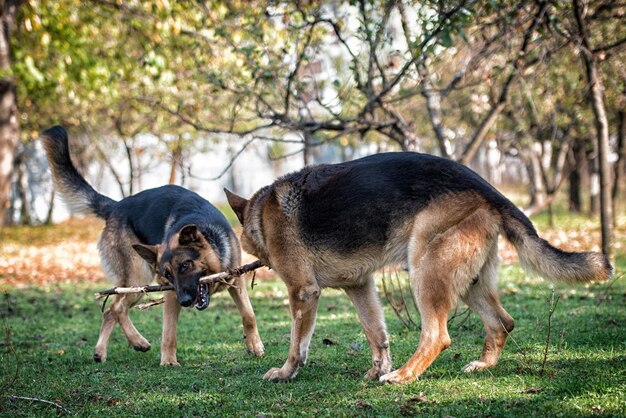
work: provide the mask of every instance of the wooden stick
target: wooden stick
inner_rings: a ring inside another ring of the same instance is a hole
[[[238,277],[246,273],[257,269],[264,265],[258,260],[242,266],[238,268],[218,273],[203,277],[199,280],[199,283],[206,284],[211,284],[219,282],[227,283],[225,281],[231,278]],[[173,285],[149,285],[148,286],[128,287],[117,287],[101,291],[95,294],[96,298],[117,294],[140,293],[144,293],[175,290]]]
[[[70,413],[71,412],[61,405],[55,402],[49,401],[44,399],[29,397],[7,395],[6,398],[16,401],[19,400],[23,400],[33,402],[39,402],[47,404],[54,406],[60,411],[70,414]]]
[[[141,310],[145,310],[150,308],[164,303],[165,301],[164,296],[160,298],[155,300],[151,300],[145,303],[133,306],[137,309]]]

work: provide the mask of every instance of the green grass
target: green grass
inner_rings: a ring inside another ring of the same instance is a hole
[[[277,280],[259,281],[251,293],[266,351],[264,358],[256,358],[245,353],[239,317],[227,293],[218,294],[207,311],[183,310],[179,324],[179,367],[159,367],[160,307],[131,312],[136,326],[154,345],[146,354],[130,349],[118,328],[112,336],[107,364],[95,364],[91,358],[101,320],[100,305],[93,299],[93,292],[109,286],[105,283],[84,285],[68,284],[42,288],[1,288],[0,301],[0,412],[6,416],[57,416],[56,407],[42,402],[13,399],[9,396],[37,398],[54,402],[78,416],[349,416],[565,416],[623,416],[626,409],[626,280],[618,280],[607,291],[607,284],[570,288],[557,286],[555,292],[562,295],[552,319],[551,337],[545,370],[541,373],[546,337],[549,303],[552,293],[547,283],[526,277],[516,265],[503,268],[501,283],[503,304],[517,322],[499,364],[489,371],[466,374],[460,368],[481,354],[483,326],[474,314],[459,327],[457,318],[449,327],[453,343],[416,382],[401,386],[387,386],[361,380],[370,363],[370,352],[353,309],[345,294],[334,290],[323,291],[316,330],[311,345],[309,361],[292,383],[274,384],[261,380],[268,368],[281,365],[287,356],[290,322],[283,283]],[[415,351],[419,332],[404,329],[389,307],[385,306],[395,368],[400,366]],[[620,272],[626,270],[626,258],[618,259]],[[596,302],[602,293],[608,297],[597,307]]]

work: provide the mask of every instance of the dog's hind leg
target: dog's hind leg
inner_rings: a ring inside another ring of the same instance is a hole
[[[449,284],[445,276],[440,276],[427,271],[427,266],[422,270],[413,274],[411,279],[416,295],[417,304],[421,317],[421,334],[417,350],[413,355],[400,369],[384,375],[380,378],[380,382],[391,383],[404,383],[412,381],[419,377],[430,365],[440,353],[450,346],[451,342],[447,328],[447,316],[454,304]]]
[[[420,236],[421,223],[416,223],[415,240],[409,244],[409,258],[411,283],[421,318],[421,334],[416,352],[401,368],[380,378],[381,382],[396,383],[403,383],[415,380],[427,369],[441,352],[450,346],[451,342],[447,328],[447,318],[459,296],[465,294],[471,283],[473,278],[477,276],[488,257],[493,242],[497,236],[499,221],[488,207],[469,208],[461,218],[462,220],[451,225],[443,223],[448,218],[444,215],[438,218],[444,220],[434,235]]]
[[[242,320],[244,336],[245,341],[248,352],[253,353],[257,356],[264,356],[264,347],[258,331],[255,315],[247,291],[245,278],[239,276],[235,282],[238,288],[229,287],[228,290],[240,313]]]
[[[136,350],[145,352],[150,349],[150,344],[136,329],[128,317],[128,310],[142,298],[143,294],[125,294],[121,295],[116,295],[114,300],[110,307],[105,312],[94,354],[94,360],[97,362],[105,362],[106,360],[109,340],[115,324],[119,323],[127,338],[132,347]]]
[[[514,319],[504,310],[499,301],[496,285],[499,263],[497,251],[497,241],[494,240],[488,257],[478,277],[478,281],[470,287],[462,299],[472,310],[478,313],[484,324],[486,335],[481,357],[465,366],[463,370],[467,372],[484,369],[496,365],[509,333],[514,329]]]
[[[388,336],[385,324],[380,300],[377,294],[373,279],[368,275],[364,285],[357,287],[353,287],[343,288],[357,310],[358,316],[372,353],[372,367],[365,375],[365,380],[377,379],[381,376],[390,372],[392,367]]]
[[[95,349],[93,357],[95,362],[105,362],[107,357],[108,345],[109,339],[114,327],[117,322],[110,308],[108,308],[103,315],[103,319],[97,343]]]

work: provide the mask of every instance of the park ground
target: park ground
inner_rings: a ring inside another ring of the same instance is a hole
[[[0,234],[0,414],[4,416],[192,416],[482,416],[626,416],[626,260],[626,221],[621,217],[615,243],[616,278],[606,283],[572,287],[552,284],[523,273],[511,248],[502,243],[503,266],[499,283],[503,304],[517,322],[498,365],[488,371],[466,374],[460,369],[480,355],[484,333],[478,316],[462,314],[462,305],[448,324],[453,343],[417,381],[403,386],[383,385],[361,379],[370,364],[370,352],[353,308],[344,293],[330,289],[323,292],[308,362],[293,382],[275,385],[262,380],[265,370],[282,365],[288,350],[290,321],[284,284],[267,270],[258,275],[251,293],[267,355],[259,359],[245,353],[238,312],[226,293],[217,294],[207,311],[186,310],[181,313],[178,338],[180,367],[159,367],[161,306],[130,313],[136,326],[153,345],[147,353],[134,352],[117,328],[112,336],[107,363],[97,364],[91,359],[100,324],[102,301],[94,299],[94,292],[110,287],[99,269],[96,242],[102,223],[91,218],[73,219],[54,226],[4,228]],[[570,250],[597,249],[599,241],[598,221],[557,211],[554,225],[550,228],[544,215],[533,219],[541,234],[554,244]],[[419,330],[405,328],[383,297],[395,368],[401,366],[416,349]]]

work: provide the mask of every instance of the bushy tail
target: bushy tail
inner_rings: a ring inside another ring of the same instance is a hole
[[[545,240],[539,237],[531,222],[519,209],[509,202],[506,208],[501,212],[503,216],[503,228],[506,238],[513,244],[517,251],[523,267],[545,278],[572,284],[607,280],[611,275],[613,269],[606,255],[596,252],[567,252],[554,247]]]
[[[95,191],[78,172],[72,162],[70,156],[67,131],[61,126],[55,126],[41,133],[41,138],[44,145],[51,170],[56,191],[60,194],[64,201],[76,212],[95,215],[105,220],[110,214],[115,201]]]

